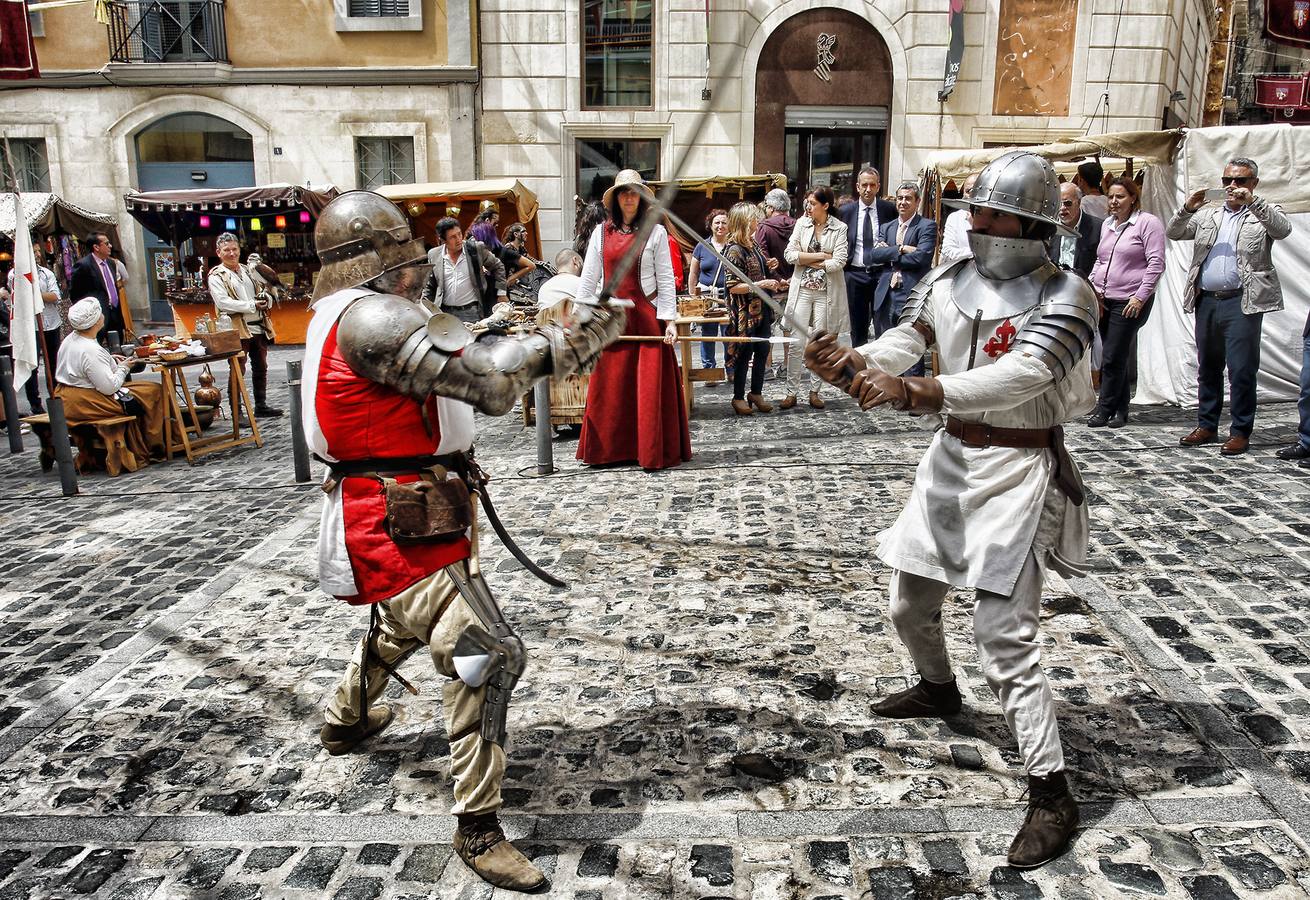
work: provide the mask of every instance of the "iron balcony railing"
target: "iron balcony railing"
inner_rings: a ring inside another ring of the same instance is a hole
[[[125,63],[171,63],[228,62],[224,6],[224,0],[119,0],[110,4],[109,40],[111,61]]]

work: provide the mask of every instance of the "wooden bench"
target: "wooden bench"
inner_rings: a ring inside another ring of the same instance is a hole
[[[126,428],[137,419],[131,415],[104,418],[69,428],[70,436],[78,449],[75,465],[80,475],[100,468],[99,458],[103,453],[103,467],[110,477],[117,477],[123,470],[136,471],[140,466],[134,455],[129,452],[126,445]],[[53,469],[55,455],[51,424],[48,414],[26,416],[20,420],[31,426],[41,445],[39,460],[44,473]]]

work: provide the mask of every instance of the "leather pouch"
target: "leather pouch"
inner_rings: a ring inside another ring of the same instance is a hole
[[[445,470],[439,468],[433,472],[424,472],[417,481],[403,483],[388,477],[381,478],[385,497],[386,516],[385,525],[387,532],[396,543],[405,544],[439,542],[449,540],[462,534],[472,523],[472,511],[470,494],[466,483],[460,478],[447,479]]]
[[[1054,477],[1057,486],[1075,506],[1082,506],[1085,500],[1085,492],[1077,469],[1064,444],[1062,427],[1057,426],[1053,428],[1053,443],[1052,448],[1055,466]]]

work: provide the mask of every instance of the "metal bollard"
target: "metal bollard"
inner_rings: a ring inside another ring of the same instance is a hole
[[[22,453],[24,448],[21,433],[21,424],[18,412],[17,398],[13,378],[14,374],[12,358],[8,355],[0,356],[0,391],[3,395],[10,449],[11,453]]]
[[[302,373],[302,360],[287,361],[287,382],[290,387],[290,419],[293,448],[294,477],[296,482],[307,482],[311,481],[310,456],[304,432],[301,409],[302,401],[300,390]]]
[[[79,493],[76,470],[71,449],[71,443],[61,397],[52,395],[47,398],[47,407],[51,425],[51,439],[54,445],[56,459],[60,476],[62,491],[65,496],[73,496]]]
[[[541,379],[534,387],[534,402],[536,421],[535,429],[537,449],[537,471],[539,475],[549,475],[554,472],[553,457],[553,433],[550,420],[550,388],[549,379]]]

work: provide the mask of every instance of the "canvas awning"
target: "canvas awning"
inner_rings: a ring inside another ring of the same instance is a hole
[[[197,218],[200,213],[215,212],[237,217],[262,215],[280,209],[304,208],[316,217],[331,199],[338,195],[338,189],[332,184],[303,186],[276,183],[267,185],[224,189],[177,190],[128,193],[124,198],[127,211],[147,229],[170,243],[178,245],[198,232]]]
[[[1020,149],[1038,154],[1053,161],[1087,159],[1103,156],[1133,160],[1140,165],[1165,163],[1172,159],[1184,132],[1178,129],[1169,131],[1125,132],[1069,139],[1043,145],[1016,147],[1001,147],[961,151],[938,151],[929,155],[926,166],[942,179],[960,179],[983,168],[994,159],[1011,150]]]
[[[377,188],[377,193],[402,205],[405,200],[420,200],[424,202],[451,202],[470,201],[479,202],[485,200],[511,201],[516,211],[517,220],[525,223],[535,218],[538,208],[538,202],[535,194],[515,178],[501,178],[467,181],[390,185]]]
[[[42,235],[65,233],[80,237],[93,230],[100,230],[110,234],[111,242],[118,243],[116,216],[90,211],[69,202],[52,193],[35,193],[25,192],[19,194],[23,205],[26,220],[32,231]],[[0,231],[8,237],[13,238],[15,225],[14,212],[14,194],[0,194]]]

